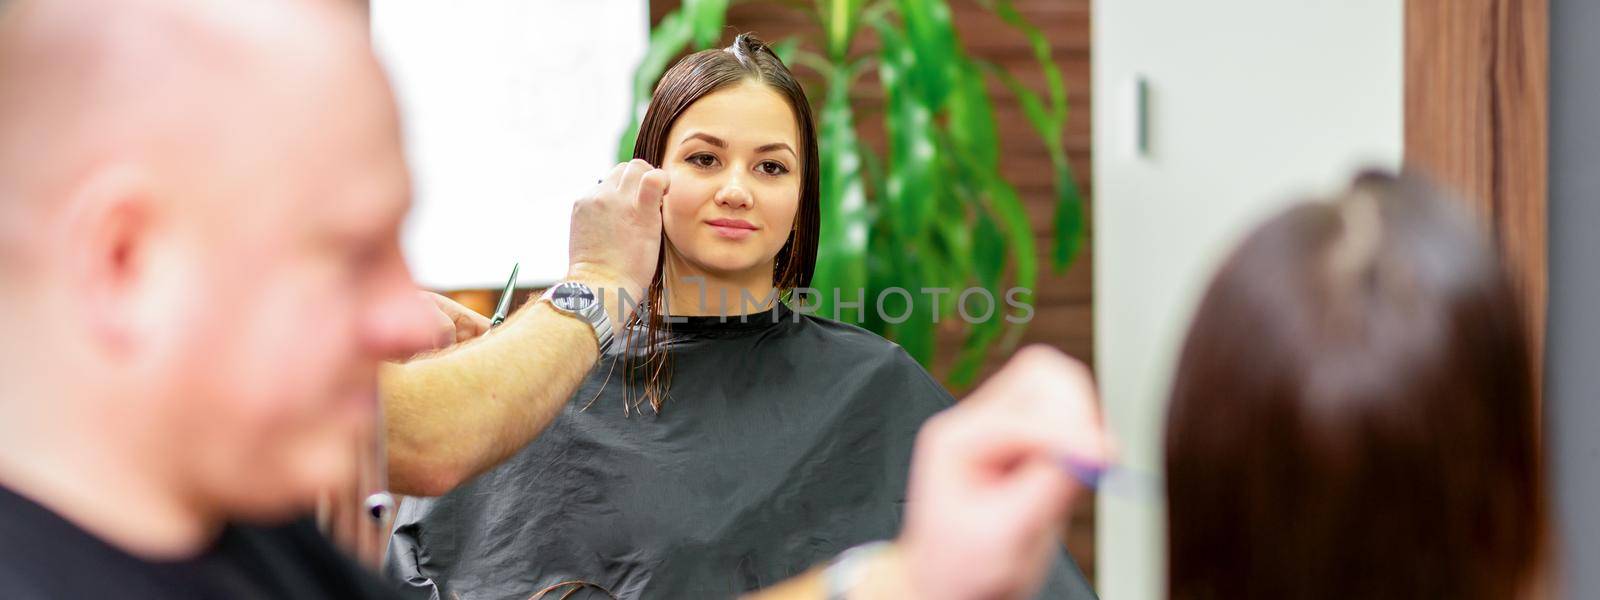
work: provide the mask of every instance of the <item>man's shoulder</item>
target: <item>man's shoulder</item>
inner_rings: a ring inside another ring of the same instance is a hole
[[[86,597],[155,598],[214,596],[198,589],[227,590],[238,584],[272,597],[319,598],[392,598],[394,591],[345,556],[319,533],[309,518],[272,526],[230,525],[213,548],[195,559],[171,562],[149,562],[122,551],[27,498],[0,485],[0,598],[69,598]]]
[[[262,582],[267,586],[278,588],[287,597],[316,597],[366,599],[395,598],[396,590],[334,545],[316,526],[311,518],[303,518],[279,525],[235,525],[230,527],[229,540],[218,550],[227,554],[229,559],[239,561],[267,574],[272,581]]]
[[[153,593],[140,593],[144,588],[137,579],[142,562],[105,543],[39,504],[4,486],[0,486],[0,544],[0,596],[8,598],[117,597],[159,597]]]

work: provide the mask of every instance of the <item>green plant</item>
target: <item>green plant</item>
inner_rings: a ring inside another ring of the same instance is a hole
[[[1004,320],[1006,282],[1029,291],[1016,299],[1031,306],[1039,274],[1034,237],[1016,189],[1001,176],[994,111],[986,82],[992,77],[1015,93],[1031,126],[1047,147],[1053,168],[1056,203],[1051,259],[1058,273],[1074,261],[1083,237],[1082,197],[1064,149],[1063,134],[1068,110],[1064,83],[1045,36],[1018,13],[1009,0],[975,0],[1027,38],[1048,86],[1042,94],[1026,87],[1004,69],[968,55],[955,33],[947,0],[779,0],[762,0],[808,12],[817,25],[824,56],[802,50],[794,37],[773,45],[785,63],[809,66],[824,78],[819,115],[822,229],[813,288],[845,290],[842,298],[853,301],[859,288],[871,308],[882,291],[898,287],[911,293],[885,295],[884,310],[836,310],[831,292],[822,293],[820,313],[860,324],[901,344],[914,357],[932,370],[937,322],[957,322],[965,327],[963,345],[949,372],[948,382],[957,388],[969,385],[994,347],[1013,347],[1026,325]],[[687,51],[713,47],[722,35],[730,0],[685,0],[680,8],[665,15],[652,31],[646,54],[634,76],[635,115],[620,144],[619,157],[629,159],[637,127],[655,84],[672,59]],[[882,123],[888,141],[884,158],[858,139],[850,89],[860,73],[875,67],[886,95]],[[956,298],[920,293],[923,288],[963,289],[974,286],[988,289],[996,300],[994,318],[971,324],[957,318]],[[853,42],[862,26],[873,28],[881,44],[876,54],[852,53]],[[909,312],[907,319],[892,323],[883,316]]]

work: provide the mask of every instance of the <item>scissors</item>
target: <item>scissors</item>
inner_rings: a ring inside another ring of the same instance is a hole
[[[509,278],[499,298],[495,312],[492,318],[490,327],[498,326],[506,319],[509,313],[517,279],[520,263],[514,263],[513,269]]]

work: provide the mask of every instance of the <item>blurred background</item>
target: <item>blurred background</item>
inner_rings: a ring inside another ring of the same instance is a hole
[[[488,313],[513,262],[521,261],[520,295],[527,296],[563,276],[569,204],[631,150],[632,132],[657,76],[678,57],[752,31],[774,45],[802,81],[820,122],[824,218],[816,288],[865,288],[869,300],[886,287],[1029,288],[1036,313],[1026,325],[914,318],[898,326],[848,311],[834,316],[863,325],[901,344],[958,395],[991,373],[1020,343],[1049,343],[1093,365],[1102,388],[1105,412],[1129,467],[1158,472],[1163,412],[1177,345],[1204,282],[1241,232],[1295,197],[1336,191],[1358,167],[1419,169],[1456,191],[1474,208],[1508,257],[1541,351],[1552,268],[1582,269],[1577,259],[1552,263],[1547,225],[1568,201],[1548,193],[1565,175],[1551,170],[1548,147],[1564,140],[1590,151],[1593,115],[1574,113],[1559,127],[1551,127],[1551,106],[1581,107],[1582,84],[1552,82],[1552,68],[1580,71],[1582,60],[1562,61],[1560,48],[1590,44],[1556,17],[1596,10],[1582,0],[1238,0],[1221,4],[1140,0],[600,0],[578,2],[369,0],[374,42],[400,96],[416,183],[416,208],[407,227],[406,249],[418,281]],[[1105,598],[1161,597],[1163,508],[1153,499],[1107,495],[1075,514],[1068,547]],[[1592,394],[1551,395],[1553,413],[1594,415]],[[1594,441],[1564,435],[1555,455],[1594,456]],[[1595,497],[1591,482],[1566,485],[1569,497]],[[933,306],[914,302],[914,313],[931,317]],[[1596,341],[1562,342],[1595,349]]]

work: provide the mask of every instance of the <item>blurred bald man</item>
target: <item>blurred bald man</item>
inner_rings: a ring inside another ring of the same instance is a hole
[[[406,487],[440,490],[485,468],[534,435],[594,362],[600,346],[593,324],[534,302],[491,335],[447,353],[379,370],[380,361],[406,358],[437,341],[439,309],[415,292],[399,252],[398,233],[410,196],[393,100],[368,45],[364,22],[344,3],[307,0],[0,0],[0,328],[0,550],[0,598],[380,598],[392,592],[339,553],[302,517],[320,492],[350,482],[356,470],[349,442],[372,432],[382,378],[392,453]],[[1048,463],[1059,449],[1017,446],[1015,430],[965,416],[919,448],[920,511],[893,556],[917,557],[906,567],[896,558],[864,567],[873,581],[897,583],[908,573],[936,572],[953,599],[1037,586],[1035,540],[1063,511],[1072,487],[1061,479],[1025,488],[1043,510],[1000,510],[1008,481],[1037,481],[1038,469],[986,470],[979,458],[1004,454],[1003,465]],[[569,279],[639,297],[640,280],[654,270],[664,178],[646,164],[628,164],[575,205]],[[974,561],[941,548],[1003,548],[1021,548],[983,568],[951,569]],[[493,402],[500,422],[462,417],[451,402]],[[1051,422],[1032,411],[993,410],[1033,429]],[[815,573],[787,589],[808,597],[823,593]],[[615,323],[627,317],[614,297],[605,308]],[[482,365],[506,377],[485,382]],[[890,590],[860,597],[900,597]]]
[[[0,595],[7,598],[352,598],[377,597],[387,591],[332,549],[306,521],[297,521],[320,491],[349,480],[355,470],[350,441],[374,426],[378,361],[408,355],[430,344],[432,309],[415,291],[401,257],[396,232],[408,206],[408,183],[391,93],[366,44],[363,21],[342,3],[120,0],[0,0],[0,308],[5,332],[0,355]]]
[[[304,0],[0,0],[0,281],[0,426],[0,597],[362,598],[386,593],[301,519],[320,493],[355,480],[353,441],[373,434],[381,379],[401,489],[435,489],[493,464],[508,446],[529,440],[595,363],[602,339],[597,325],[539,302],[523,308],[492,335],[428,359],[380,368],[380,361],[404,359],[435,344],[440,308],[415,291],[400,254],[398,231],[410,201],[395,104],[354,3]],[[621,166],[574,206],[569,280],[612,295],[605,306],[612,323],[626,319],[621,292],[637,297],[659,251],[663,173],[638,160]],[[451,416],[466,402],[494,407],[492,422]],[[505,377],[478,382],[464,362]]]

